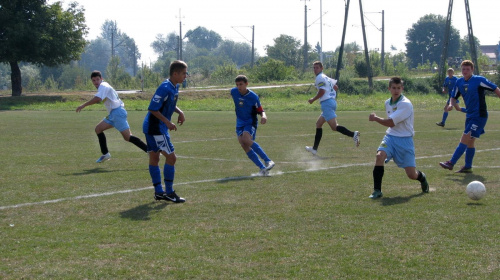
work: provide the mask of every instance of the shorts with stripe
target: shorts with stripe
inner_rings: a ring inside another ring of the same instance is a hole
[[[386,163],[392,159],[396,163],[398,167],[402,168],[411,167],[416,167],[415,152],[414,146],[413,137],[400,137],[389,135],[385,135],[377,151],[383,151],[387,154]]]
[[[174,152],[174,147],[172,143],[168,134],[160,135],[155,135],[145,134],[146,137],[147,149],[148,152],[153,152],[164,151],[168,154],[170,154]]]

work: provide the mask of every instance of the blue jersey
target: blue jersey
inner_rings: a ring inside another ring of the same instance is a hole
[[[243,95],[239,92],[237,88],[233,88],[231,91],[231,95],[234,101],[235,107],[236,116],[237,116],[236,126],[239,127],[250,125],[257,127],[258,121],[257,114],[263,112],[258,95],[251,90],[247,90],[247,94]]]
[[[158,111],[170,121],[172,116],[176,108],[176,104],[178,99],[178,95],[179,85],[175,86],[167,79],[158,87],[154,95],[151,100],[149,105],[148,110],[153,111]],[[159,135],[168,134],[168,128],[165,123],[164,123],[149,112],[148,112],[144,120],[143,125],[143,133],[153,135]]]
[[[452,93],[458,79],[456,76],[451,77],[453,78],[446,77],[444,82],[443,85],[444,88],[447,88],[449,96],[450,97],[452,97]]]
[[[467,82],[463,77],[458,80],[455,87],[454,92],[454,98],[458,99],[459,95],[463,97],[467,110],[466,118],[474,118],[481,117],[486,118],[488,117],[486,101],[485,100],[485,90],[494,91],[497,87],[497,86],[484,77],[476,75],[472,75]]]

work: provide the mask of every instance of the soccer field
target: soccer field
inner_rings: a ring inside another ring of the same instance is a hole
[[[177,205],[154,201],[146,154],[130,143],[125,142],[116,130],[106,131],[111,160],[97,165],[100,149],[93,129],[106,112],[84,111],[78,114],[70,111],[0,111],[0,186],[0,279],[370,279],[500,279],[500,176],[500,111],[491,111],[485,134],[476,143],[477,149],[472,174],[457,174],[439,167],[438,162],[448,160],[457,145],[463,130],[464,114],[452,111],[444,128],[434,125],[441,119],[442,111],[417,111],[415,117],[417,169],[426,173],[430,186],[430,193],[422,195],[419,181],[412,181],[392,162],[386,164],[383,186],[384,198],[377,200],[368,199],[373,187],[372,173],[376,150],[387,129],[367,119],[370,112],[338,112],[338,122],[349,129],[361,131],[361,146],[356,148],[352,140],[325,127],[317,158],[306,152],[304,146],[313,144],[316,119],[320,112],[267,112],[268,124],[259,126],[256,140],[276,163],[270,177],[256,177],[258,170],[241,149],[234,132],[235,120],[234,112],[186,112],[186,123],[170,134],[178,157],[174,190],[188,202]],[[465,193],[465,186],[474,179],[486,184],[487,194],[481,201],[471,201]],[[129,111],[129,122],[133,134],[143,139],[142,129],[143,111]],[[456,167],[463,165],[463,156]]]

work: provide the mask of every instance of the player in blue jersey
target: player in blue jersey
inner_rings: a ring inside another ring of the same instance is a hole
[[[313,146],[305,146],[306,151],[310,152],[314,155],[316,155],[318,147],[322,137],[322,127],[326,121],[333,131],[337,131],[353,139],[356,147],[358,147],[360,143],[360,134],[357,130],[353,132],[343,126],[338,125],[336,118],[337,118],[336,111],[337,108],[336,95],[338,88],[336,80],[330,78],[323,73],[323,64],[319,61],[315,61],[313,64],[313,70],[316,76],[315,85],[318,91],[316,95],[308,100],[309,104],[310,104],[319,99],[321,106],[322,113],[317,120],[315,137]]]
[[[436,123],[436,125],[443,127],[445,126],[445,123],[448,116],[448,112],[447,108],[449,104],[450,106],[450,101],[452,97],[452,93],[455,86],[456,82],[458,79],[454,74],[454,69],[450,67],[447,71],[448,77],[445,78],[445,80],[443,84],[442,91],[443,93],[447,92],[448,93],[448,97],[447,102],[443,109],[444,110],[443,114],[442,119],[441,121]],[[462,108],[458,105],[459,101],[457,100],[456,104],[454,106],[457,111],[460,111],[464,113],[466,112],[466,108]]]
[[[405,169],[406,174],[410,179],[420,181],[422,192],[429,193],[429,186],[424,173],[416,169],[415,152],[413,139],[414,133],[413,124],[414,126],[414,113],[411,101],[402,94],[404,86],[403,81],[398,77],[392,77],[389,82],[389,90],[392,97],[385,101],[385,110],[387,114],[387,118],[378,117],[375,113],[371,113],[369,117],[369,121],[374,121],[388,128],[384,137],[377,151],[375,166],[373,170],[374,191],[369,197],[373,199],[379,198],[383,195],[381,190],[384,173],[384,164],[393,159],[398,166]]]
[[[488,116],[485,94],[486,90],[492,91],[500,97],[500,89],[494,84],[484,77],[477,75],[473,75],[474,65],[472,61],[468,60],[464,60],[461,64],[462,78],[458,79],[454,91],[454,95],[451,100],[451,104],[448,107],[448,111],[451,111],[455,104],[458,97],[462,96],[467,109],[465,124],[465,129],[461,137],[460,142],[450,160],[445,162],[439,162],[440,166],[446,169],[452,170],[454,166],[465,151],[465,165],[456,173],[468,173],[472,172],[472,165],[475,152],[475,140],[485,133],[484,129],[487,122]]]
[[[108,113],[108,116],[98,123],[95,130],[99,143],[102,154],[95,162],[100,163],[111,158],[107,145],[107,143],[104,131],[114,127],[120,132],[125,140],[132,143],[145,152],[147,151],[147,147],[145,143],[137,137],[132,135],[127,119],[127,112],[124,107],[124,104],[113,87],[103,80],[100,71],[95,70],[91,74],[91,81],[98,91],[92,99],[77,107],[76,112],[79,112],[87,106],[95,104],[103,101]]]
[[[172,116],[174,112],[178,113],[178,118],[177,122],[180,126],[185,122],[185,116],[181,109],[177,107],[178,93],[180,84],[185,80],[187,73],[187,65],[185,62],[176,60],[170,64],[170,77],[161,84],[157,89],[149,104],[148,111],[143,123],[143,131],[146,136],[147,146],[149,154],[149,171],[155,191],[154,200],[164,200],[176,203],[182,203],[186,200],[178,196],[173,189],[173,184],[175,172],[176,155],[169,134],[169,130],[177,130],[176,124],[171,121]],[[161,173],[159,165],[160,159],[160,154],[164,155],[166,159],[163,169],[164,174],[165,192],[163,189],[161,181]]]
[[[275,163],[271,160],[260,146],[255,140],[258,123],[258,119],[257,115],[261,115],[261,124],[265,124],[267,121],[267,117],[260,103],[258,95],[247,88],[248,82],[247,76],[240,75],[235,78],[236,87],[232,88],[230,92],[235,105],[236,118],[236,133],[240,144],[250,160],[252,160],[259,169],[259,175],[263,176],[267,176],[269,171],[275,166]],[[263,164],[259,157],[263,160],[265,164]]]

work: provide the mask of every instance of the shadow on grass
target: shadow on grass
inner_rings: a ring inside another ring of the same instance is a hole
[[[260,177],[258,176],[240,176],[236,177],[227,177],[219,179],[215,182],[220,183],[225,183],[233,181],[237,181],[252,180],[256,177]]]
[[[63,176],[79,176],[84,175],[95,174],[104,173],[115,172],[115,170],[110,171],[110,170],[98,167],[97,168],[82,170],[81,172],[77,172],[69,174],[63,174]]]
[[[120,217],[132,220],[139,221],[145,221],[150,220],[150,213],[153,211],[157,211],[161,210],[166,207],[167,207],[168,203],[158,202],[149,202],[151,203],[144,204],[125,211],[120,212]]]
[[[450,178],[450,180],[462,185],[467,185],[472,181],[476,181],[485,182],[486,179],[483,176],[472,173],[461,173],[465,176],[461,176],[458,174],[453,173],[455,174],[453,175],[457,175],[459,176],[454,176]]]
[[[398,196],[396,197],[382,197],[380,200],[382,206],[390,206],[405,203],[409,202],[411,199],[425,195],[424,193],[420,192],[420,193],[412,195],[405,197]]]

